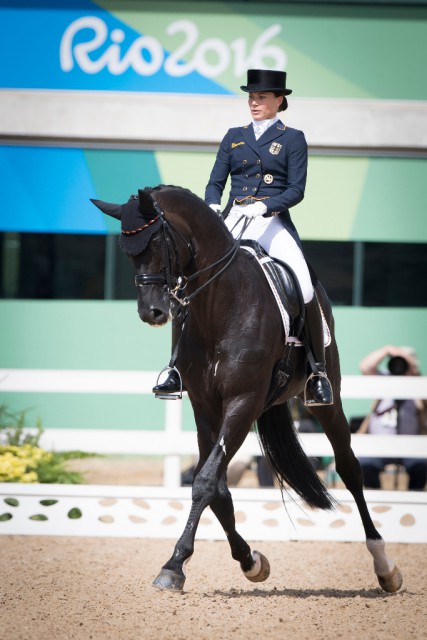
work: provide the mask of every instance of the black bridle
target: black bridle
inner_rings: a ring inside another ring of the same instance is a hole
[[[177,244],[176,235],[184,242],[188,249],[191,261],[195,255],[192,245],[184,237],[166,218],[158,202],[153,202],[162,224],[161,228],[163,244],[166,257],[166,266],[164,272],[152,274],[136,274],[135,279],[135,286],[139,287],[149,285],[166,286],[170,298],[181,307],[187,307],[193,298],[223,273],[230,265],[234,259],[239,248],[242,236],[250,220],[245,221],[242,229],[229,251],[217,261],[195,272],[189,276],[184,275]],[[223,264],[222,268],[214,274],[202,285],[188,295],[183,295],[188,284],[202,274],[216,267]],[[175,276],[173,272],[173,257],[178,272]]]

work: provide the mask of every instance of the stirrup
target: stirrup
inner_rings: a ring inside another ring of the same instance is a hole
[[[168,366],[161,370],[157,378],[157,381],[155,386],[159,385],[160,378],[164,372],[168,372],[175,371],[179,377],[180,385],[180,390],[176,392],[169,393],[155,392],[154,393],[155,398],[163,400],[181,400],[182,398],[183,386],[182,379],[181,375],[179,371],[175,366],[173,367]]]
[[[319,406],[328,406],[333,404],[333,392],[331,384],[327,376],[326,372],[320,370],[316,373],[311,373],[307,379],[306,384],[304,390],[304,405],[308,407]],[[330,398],[323,402],[316,399],[314,394],[311,389],[306,390],[310,386],[310,382],[316,380],[316,378],[323,379],[320,383],[324,385],[326,384],[328,388],[326,391],[330,393]]]

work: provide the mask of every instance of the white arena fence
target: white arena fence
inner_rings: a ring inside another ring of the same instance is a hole
[[[0,534],[110,536],[177,538],[182,531],[190,505],[191,489],[180,487],[181,457],[198,453],[195,432],[182,431],[182,403],[178,401],[165,401],[164,429],[160,431],[136,430],[45,429],[40,444],[48,450],[69,450],[78,449],[105,454],[133,454],[164,456],[164,487],[69,485],[33,485],[0,483],[0,517],[5,514],[7,519],[0,519]],[[237,489],[232,489],[239,531],[249,540],[364,540],[362,526],[351,495],[345,490],[330,489],[340,503],[337,510],[330,512],[307,509],[293,493],[285,499],[285,509],[278,489]],[[157,372],[63,370],[0,369],[0,392],[16,392],[149,394],[157,379]],[[364,492],[376,524],[389,541],[426,543],[427,539],[427,492],[373,491]],[[427,377],[367,376],[344,376],[342,382],[342,398],[427,398]],[[410,457],[427,458],[427,436],[392,436],[352,435],[352,445],[356,456]],[[325,434],[300,434],[303,447],[309,456],[334,456]],[[198,539],[225,539],[224,533],[208,509],[198,528]],[[240,452],[244,456],[260,455],[260,450],[255,434],[250,433]]]

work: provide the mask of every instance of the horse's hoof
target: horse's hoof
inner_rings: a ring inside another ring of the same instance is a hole
[[[397,592],[401,587],[403,582],[403,578],[402,574],[396,565],[395,566],[392,571],[388,574],[384,576],[377,576],[379,584],[384,591],[391,593]]]
[[[184,586],[185,580],[185,576],[174,571],[166,569],[162,569],[158,576],[155,579],[152,584],[157,588],[164,590],[168,590],[173,591],[182,592]]]
[[[246,578],[252,582],[260,582],[265,581],[269,577],[270,573],[270,565],[267,559],[264,555],[257,551],[253,551],[254,566],[249,571],[243,572]]]

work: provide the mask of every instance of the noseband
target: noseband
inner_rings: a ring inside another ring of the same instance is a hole
[[[178,236],[186,245],[190,255],[190,262],[194,256],[193,247],[171,223],[167,221],[161,208],[158,202],[154,201],[154,205],[162,223],[162,235],[163,245],[166,256],[166,268],[164,272],[155,274],[137,274],[135,277],[135,286],[139,287],[147,285],[167,286],[168,293],[169,297],[181,307],[187,307],[192,299],[222,273],[230,265],[234,258],[240,245],[240,240],[249,222],[249,220],[244,224],[241,232],[228,252],[221,258],[212,264],[197,271],[189,276],[184,276],[179,253],[175,236]],[[189,295],[185,296],[184,293],[188,283],[195,279],[201,274],[224,263],[221,269],[217,272],[202,285]],[[174,255],[178,275],[172,274],[172,259]]]

